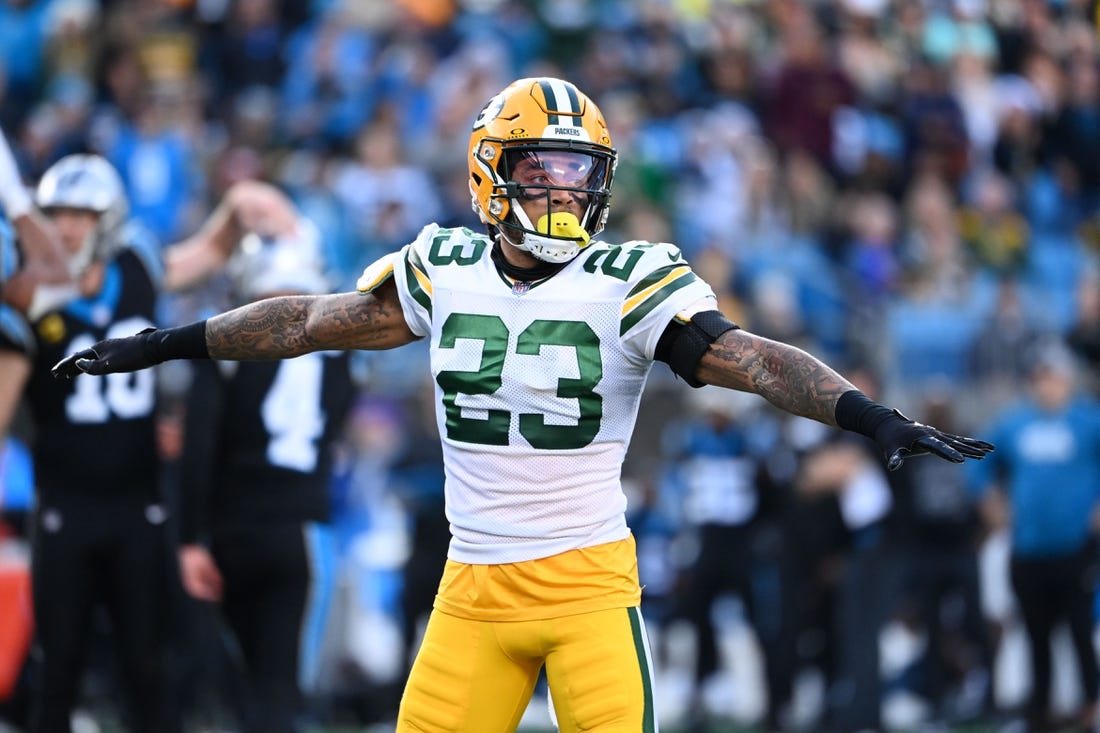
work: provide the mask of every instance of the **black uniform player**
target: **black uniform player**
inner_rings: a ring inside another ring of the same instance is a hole
[[[188,403],[182,481],[184,546],[180,550],[181,574],[187,591],[200,600],[221,601],[222,613],[237,637],[245,664],[244,729],[251,733],[283,733],[298,730],[302,686],[308,687],[316,676],[323,631],[334,579],[334,552],[328,527],[331,444],[340,430],[353,393],[347,352],[318,352],[287,361],[197,362]],[[229,265],[237,293],[246,301],[274,294],[324,292],[325,282],[320,269],[319,245],[312,226],[303,221],[300,237],[266,241],[250,234]]]
[[[44,368],[77,346],[153,326],[158,288],[162,273],[157,244],[149,233],[127,219],[128,206],[121,180],[108,162],[97,156],[76,155],[62,159],[46,172],[36,192],[37,203],[57,225],[82,296],[30,322],[7,306],[0,306],[0,396],[2,429],[7,429],[13,406],[22,395],[29,407],[34,429],[32,448],[37,478],[37,499],[31,528],[33,600],[36,637],[31,730],[35,733],[69,732],[71,712],[78,695],[93,609],[98,600],[105,603],[129,700],[133,731],[171,731],[162,666],[167,637],[165,604],[168,597],[166,513],[158,488],[159,472],[154,423],[156,395],[155,373],[83,378],[64,383],[42,376]],[[4,261],[20,256],[12,251]]]

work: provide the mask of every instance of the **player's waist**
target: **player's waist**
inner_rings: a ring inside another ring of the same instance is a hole
[[[465,618],[500,621],[517,621],[559,617],[609,608],[635,606],[640,602],[640,588],[637,571],[636,549],[633,537],[629,534],[618,540],[569,550],[546,557],[518,562],[484,563],[467,563],[448,559],[435,604],[441,611]]]
[[[599,518],[583,515],[584,524],[564,526],[549,526],[540,533],[532,532],[532,524],[494,521],[491,515],[478,517],[476,524],[465,523],[459,518],[450,513],[452,538],[448,549],[448,558],[459,562],[477,564],[491,564],[523,562],[556,555],[573,550],[622,540],[630,534],[623,514],[621,510]]]

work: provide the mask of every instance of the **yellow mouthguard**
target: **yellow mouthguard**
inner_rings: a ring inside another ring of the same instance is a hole
[[[590,239],[589,235],[581,226],[575,215],[564,212],[558,212],[547,215],[543,215],[539,218],[536,227],[539,232],[556,237],[579,240],[583,245],[587,245]]]

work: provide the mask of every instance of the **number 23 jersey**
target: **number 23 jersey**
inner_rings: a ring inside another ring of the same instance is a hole
[[[511,280],[492,262],[490,238],[465,228],[448,229],[429,224],[413,243],[367,267],[358,288],[367,293],[392,276],[406,321],[413,333],[430,339],[430,369],[435,383],[437,420],[443,444],[447,514],[452,530],[449,558],[471,564],[522,562],[623,539],[628,536],[620,474],[658,338],[677,314],[715,296],[710,287],[693,273],[675,246],[637,241],[615,246],[595,241],[554,276],[530,284]]]

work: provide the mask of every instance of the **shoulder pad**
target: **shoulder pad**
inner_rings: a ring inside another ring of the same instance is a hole
[[[395,264],[400,256],[400,252],[393,252],[385,255],[366,267],[356,283],[357,290],[361,293],[370,293],[382,284],[393,277]]]
[[[417,236],[413,241],[413,245],[419,249],[423,248],[430,244],[436,234],[441,228],[438,224],[433,222],[426,225],[421,229]]]
[[[667,243],[656,243],[636,240],[620,244],[611,244],[597,243],[585,249],[580,256],[583,261],[582,268],[588,272],[600,271],[604,274],[626,282],[632,285],[647,278],[654,273],[680,267],[686,272],[691,270],[678,247]]]
[[[584,262],[584,270],[594,273],[597,268],[603,270],[605,274],[612,275],[628,281],[672,265],[687,265],[679,248],[667,242],[647,242],[639,240],[634,240],[618,244],[610,244],[603,242],[595,242],[582,250],[577,258]]]

